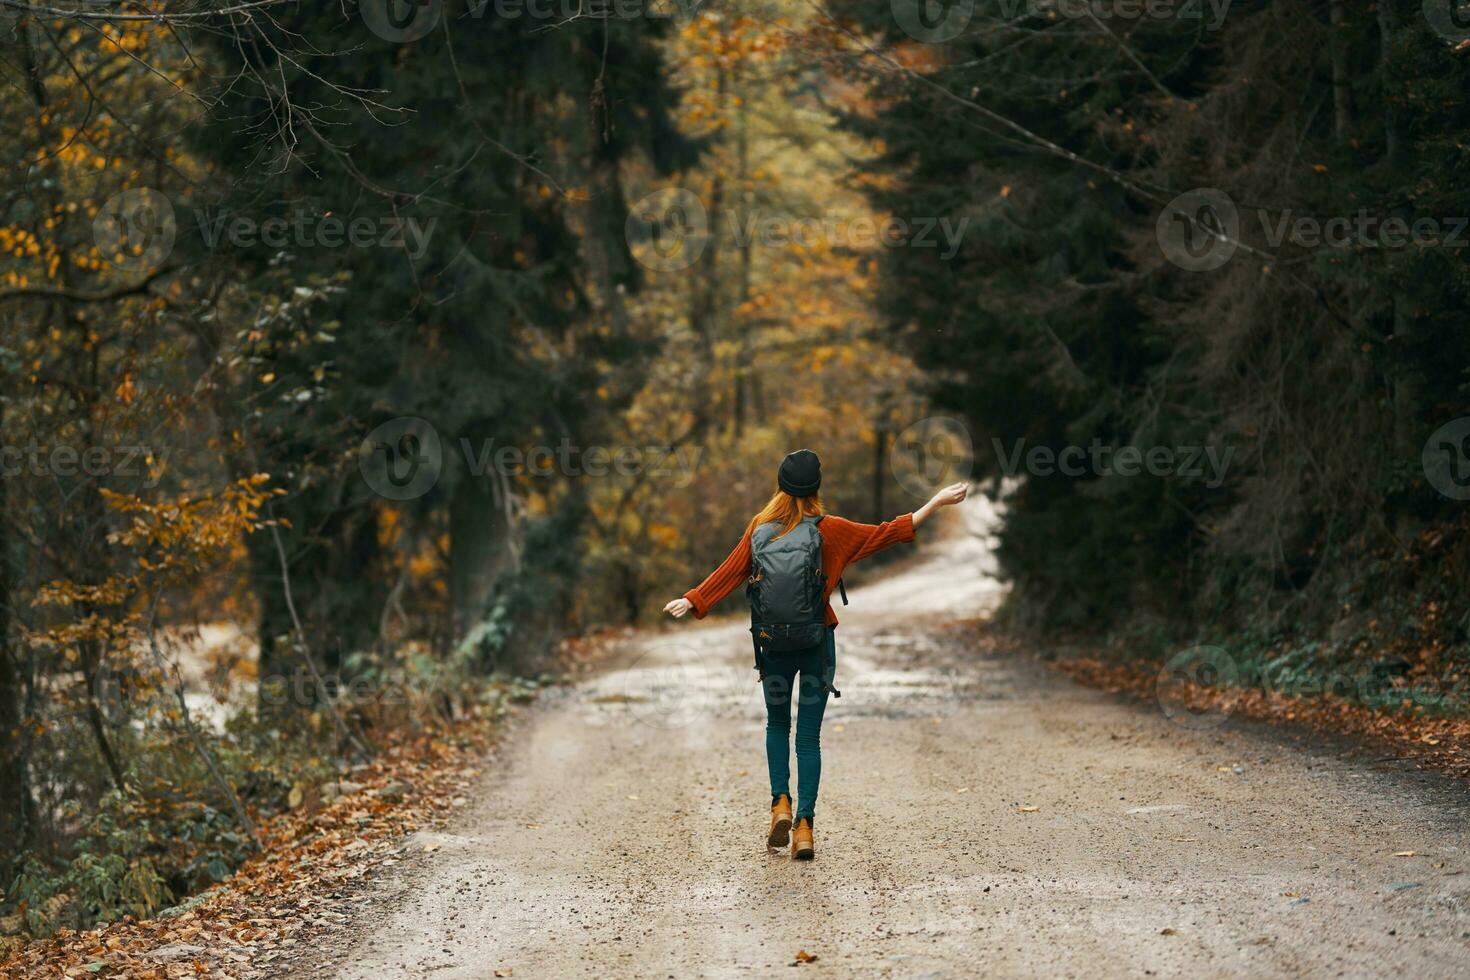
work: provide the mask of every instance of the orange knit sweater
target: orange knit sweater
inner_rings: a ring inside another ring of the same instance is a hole
[[[914,541],[913,519],[910,512],[878,525],[863,524],[828,515],[817,525],[822,538],[823,569],[826,580],[824,594],[826,624],[836,626],[838,621],[830,601],[830,596],[847,566],[896,544]],[[750,529],[747,529],[740,542],[720,566],[699,585],[683,596],[693,605],[696,618],[704,618],[710,609],[746,581],[750,572],[751,556]]]

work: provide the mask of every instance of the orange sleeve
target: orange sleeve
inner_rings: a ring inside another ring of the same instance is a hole
[[[696,618],[703,619],[712,607],[726,597],[748,578],[751,558],[750,534],[752,529],[747,528],[741,540],[724,561],[698,586],[685,593],[684,597],[693,605]]]
[[[841,564],[846,565],[863,559],[894,545],[913,541],[915,537],[912,514],[908,513],[877,525],[864,524],[830,516],[823,520],[836,522],[839,533],[833,536],[839,542],[842,551]]]

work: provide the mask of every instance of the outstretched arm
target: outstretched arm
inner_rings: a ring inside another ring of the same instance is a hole
[[[676,618],[681,618],[692,610],[697,618],[702,619],[712,607],[728,595],[745,580],[749,573],[751,557],[750,540],[750,529],[748,528],[739,543],[721,565],[698,586],[681,597],[666,604],[664,611]]]
[[[917,528],[935,512],[942,507],[959,503],[966,499],[968,492],[968,485],[960,481],[940,490],[924,505],[913,513],[913,524]]]
[[[962,501],[967,493],[967,485],[960,483],[943,489],[917,511],[876,525],[860,523],[830,516],[825,520],[831,522],[831,532],[828,541],[840,557],[839,568],[859,561],[899,544],[913,541],[915,529],[941,507]]]

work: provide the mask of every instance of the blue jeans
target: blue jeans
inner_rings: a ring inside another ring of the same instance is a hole
[[[813,819],[821,772],[820,731],[831,684],[835,676],[835,627],[828,626],[819,644],[809,650],[765,655],[763,689],[767,714],[766,746],[772,796],[790,795],[790,749],[792,692],[796,692],[798,707],[795,742],[798,771],[798,792],[794,817]]]

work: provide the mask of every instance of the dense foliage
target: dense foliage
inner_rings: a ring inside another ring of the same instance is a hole
[[[1461,37],[1437,33],[1418,4],[1388,0],[1374,8],[1327,2],[1112,6],[992,3],[946,5],[950,20],[886,2],[837,4],[840,31],[877,34],[848,63],[881,109],[848,116],[847,126],[885,146],[873,164],[895,180],[875,193],[878,206],[903,214],[970,221],[962,249],[948,262],[920,249],[884,253],[883,301],[898,343],[910,345],[933,379],[935,396],[973,422],[979,473],[1017,478],[1002,539],[1002,566],[1017,585],[1011,612],[1020,623],[1087,634],[1144,630],[1153,642],[1252,636],[1257,645],[1313,658],[1399,656],[1460,682],[1470,625],[1464,504],[1437,491],[1420,460],[1432,432],[1466,413],[1470,340],[1466,334],[1470,193],[1465,184],[1470,58]],[[1090,451],[1070,474],[1016,457],[1017,446]],[[1152,468],[1090,455],[1093,446],[1167,450]],[[1178,448],[1216,452],[1188,467]],[[1436,448],[1465,460],[1463,442]]]

